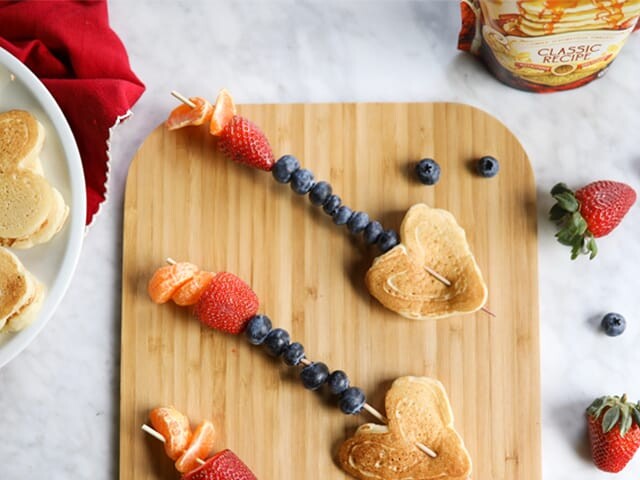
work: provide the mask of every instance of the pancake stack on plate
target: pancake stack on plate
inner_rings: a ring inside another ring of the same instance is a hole
[[[13,110],[0,114],[0,201],[0,245],[23,249],[47,242],[61,229],[68,215],[68,209],[61,194],[51,186],[44,176],[39,156],[45,137],[44,127],[29,113],[21,110]]]
[[[49,241],[60,231],[66,220],[69,210],[60,192],[51,186],[44,175],[39,156],[45,137],[45,129],[28,111],[12,110],[0,115],[0,332],[18,331],[29,325],[36,317],[45,297],[45,286],[28,272],[17,257],[3,247],[26,249]]]

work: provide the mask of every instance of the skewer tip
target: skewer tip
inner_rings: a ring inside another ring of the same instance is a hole
[[[171,94],[171,95],[185,104],[191,107],[191,108],[195,108],[196,106],[192,101],[183,95],[178,92],[172,89]]]
[[[483,311],[492,317],[496,318],[497,316],[492,312],[485,307],[484,306],[481,310]]]

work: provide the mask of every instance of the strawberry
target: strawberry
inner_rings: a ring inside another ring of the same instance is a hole
[[[574,192],[562,183],[556,184],[550,192],[557,202],[551,209],[549,213],[550,219],[562,227],[556,236],[559,242],[572,247],[571,259],[575,259],[580,253],[589,254],[591,259],[595,257],[598,251],[595,239],[605,236],[617,227],[636,200],[636,193],[631,187],[623,183],[611,181],[598,181],[589,184]]]
[[[226,272],[219,272],[211,281],[194,307],[194,312],[201,322],[209,327],[229,333],[238,334],[244,330],[248,322],[257,312],[259,304],[258,297],[245,282],[233,274]]]
[[[219,140],[218,147],[223,153],[234,161],[267,171],[272,169],[274,162],[274,155],[270,145],[264,133],[253,123],[249,120],[239,115],[234,115],[218,135]]]
[[[220,452],[206,461],[203,465],[183,475],[182,480],[258,480],[255,476],[249,469],[232,451],[227,449]]]
[[[606,396],[598,398],[588,407],[587,412],[588,429],[593,461],[597,468],[606,472],[615,473],[620,472],[629,462],[640,446],[640,401],[636,404],[627,401],[626,394],[621,397],[615,396]]]

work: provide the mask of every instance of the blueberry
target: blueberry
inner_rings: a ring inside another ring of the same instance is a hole
[[[621,315],[617,313],[607,313],[603,318],[601,322],[601,326],[606,334],[606,335],[614,337],[620,335],[624,332],[626,326],[626,322],[625,318]]]
[[[397,233],[393,230],[388,230],[380,234],[377,241],[378,246],[382,253],[384,253],[388,251],[394,247],[399,243],[399,239]]]
[[[324,181],[320,181],[312,188],[309,194],[309,198],[312,204],[318,206],[323,205],[332,194],[332,188],[329,183]]]
[[[288,346],[290,341],[290,337],[289,333],[285,330],[280,328],[276,328],[271,331],[267,336],[264,342],[270,354],[277,357],[281,355],[286,347]]]
[[[284,350],[283,355],[283,359],[286,364],[290,366],[295,366],[299,364],[301,360],[305,357],[304,347],[298,342],[294,342],[287,346]]]
[[[348,387],[342,394],[339,401],[339,407],[343,413],[353,415],[358,414],[362,409],[366,402],[366,398],[362,390],[356,387]]]
[[[263,343],[272,329],[272,324],[269,318],[265,315],[258,314],[252,317],[249,321],[245,330],[245,334],[249,342],[254,345],[259,345]]]
[[[336,225],[342,225],[346,224],[349,220],[353,213],[349,207],[342,205],[336,211],[333,216],[333,220]]]
[[[338,370],[331,373],[328,379],[328,385],[331,393],[335,395],[339,395],[349,388],[349,380],[345,372]]]
[[[341,204],[341,198],[336,195],[330,195],[323,206],[323,211],[329,215],[333,216]]]
[[[371,221],[366,227],[364,231],[364,239],[367,244],[372,244],[376,243],[378,239],[384,230],[380,222],[376,221]]]
[[[308,193],[315,184],[313,175],[310,170],[304,169],[297,169],[291,176],[291,187],[293,191],[299,194],[303,195]]]
[[[348,221],[347,226],[349,230],[352,234],[358,234],[365,229],[369,222],[369,217],[366,213],[362,212],[355,212]]]
[[[300,164],[296,158],[290,155],[285,155],[278,160],[273,166],[272,170],[272,174],[275,180],[280,183],[288,183],[291,179],[291,175],[295,172],[300,168]]]
[[[478,162],[476,168],[478,174],[483,177],[488,178],[494,177],[498,174],[499,168],[499,164],[497,159],[493,157],[489,156],[483,156]]]
[[[310,390],[317,390],[326,382],[329,376],[329,369],[323,362],[315,362],[307,366],[301,371],[300,376],[304,387]]]
[[[417,175],[420,182],[426,185],[435,185],[439,181],[441,170],[439,165],[436,161],[432,159],[427,158],[423,159],[416,164],[415,169]]]

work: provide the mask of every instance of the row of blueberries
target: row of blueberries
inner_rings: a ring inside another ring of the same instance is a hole
[[[316,182],[312,172],[300,167],[299,161],[291,155],[285,155],[276,162],[272,169],[272,174],[276,181],[283,184],[290,183],[292,190],[296,193],[302,195],[308,194],[312,204],[322,208],[325,213],[331,216],[335,225],[346,225],[349,231],[355,235],[362,233],[366,244],[376,244],[382,253],[386,252],[396,246],[399,242],[398,234],[393,230],[385,230],[379,221],[371,220],[365,212],[355,211],[343,204],[341,198],[333,193],[332,187],[328,182],[322,181]]]
[[[300,376],[304,387],[310,390],[318,390],[326,383],[331,393],[339,397],[339,407],[343,413],[355,415],[362,410],[366,402],[366,398],[362,390],[356,387],[352,387],[345,372],[338,370],[330,372],[326,364],[319,362],[311,362],[302,369]],[[276,357],[282,357],[284,362],[290,366],[297,366],[306,358],[303,346],[298,342],[290,343],[290,334],[285,330],[280,328],[272,329],[272,323],[267,316],[259,314],[252,317],[248,323],[245,332],[248,341],[254,345],[265,345],[269,353]]]

